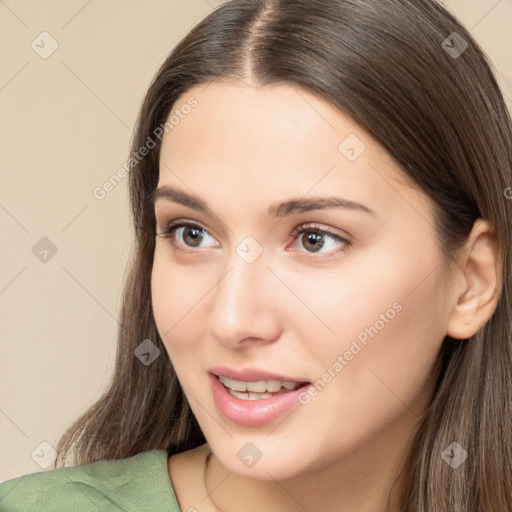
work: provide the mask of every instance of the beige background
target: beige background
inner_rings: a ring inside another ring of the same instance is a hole
[[[94,188],[101,185],[126,161],[131,132],[141,102],[151,78],[174,44],[197,22],[221,1],[217,0],[117,1],[36,1],[0,0],[0,168],[1,172],[0,225],[2,237],[0,288],[1,318],[0,377],[0,482],[24,473],[43,470],[41,464],[67,424],[99,397],[110,375],[115,349],[115,337],[124,270],[131,242],[126,179],[100,201],[91,194]],[[512,0],[448,0],[444,2],[472,32],[496,66],[508,103],[512,107]],[[40,53],[52,49],[50,36],[39,36],[45,30],[59,44],[57,50],[45,60],[31,47],[32,41]],[[56,253],[33,254],[33,246],[44,252],[44,236],[58,249]]]

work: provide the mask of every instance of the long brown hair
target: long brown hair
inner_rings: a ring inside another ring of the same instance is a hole
[[[499,301],[492,317],[476,335],[466,340],[445,339],[439,356],[435,391],[429,409],[421,420],[404,467],[405,483],[401,498],[402,512],[503,512],[512,510],[512,351],[511,256],[512,182],[512,122],[488,59],[466,29],[436,1],[426,0],[232,0],[212,12],[175,47],[154,78],[143,103],[132,142],[133,154],[165,123],[177,99],[193,86],[224,78],[248,78],[261,85],[280,82],[301,86],[334,104],[372,134],[394,158],[403,171],[435,203],[437,241],[442,252],[453,261],[477,218],[487,219],[495,231],[503,262]],[[55,468],[72,453],[74,464],[127,457],[152,449],[165,449],[172,454],[204,444],[205,439],[189,407],[157,329],[152,313],[150,283],[154,246],[155,216],[148,199],[158,183],[160,142],[130,170],[129,187],[136,241],[123,298],[114,375],[105,394],[64,433],[57,447],[59,455]],[[468,452],[468,461],[454,470],[440,455],[455,440]],[[143,365],[133,352],[144,339],[150,339],[162,352],[151,365]]]

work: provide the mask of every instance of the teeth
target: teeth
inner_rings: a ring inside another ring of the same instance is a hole
[[[240,381],[231,379],[221,375],[219,375],[219,381],[231,390],[238,392],[249,392],[244,394],[243,395],[244,399],[259,399],[264,397],[260,394],[269,393],[276,393],[280,391],[282,387],[288,390],[292,390],[297,389],[301,384],[297,382],[273,380],[266,380],[251,382]],[[246,398],[253,393],[258,393],[257,398]],[[233,394],[233,396],[241,397]]]
[[[247,382],[246,387],[247,385],[247,391],[252,392],[262,393],[266,391],[266,381],[257,381],[255,382]]]
[[[219,376],[219,381],[227,387],[233,390],[240,391],[246,391],[247,389],[247,384],[246,382],[233,380],[223,376]]]
[[[229,392],[232,396],[243,400],[257,400],[271,398],[273,395],[270,393],[261,393],[241,392],[235,391],[230,389]]]
[[[260,381],[264,383],[264,387],[263,392],[266,388],[266,391],[271,392],[277,392],[281,389],[282,385],[282,382],[278,380],[270,380],[266,381]],[[248,390],[251,391],[261,391],[252,389],[248,384]]]

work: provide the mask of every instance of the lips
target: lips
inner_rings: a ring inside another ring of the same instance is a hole
[[[225,418],[236,423],[249,426],[260,425],[271,422],[295,406],[299,404],[298,397],[304,387],[310,384],[308,381],[255,369],[236,370],[224,368],[213,368],[210,372],[210,378],[214,400],[219,410]]]
[[[230,379],[248,382],[252,382],[266,380],[274,380],[304,383],[309,381],[305,379],[281,375],[279,374],[253,368],[248,368],[240,370],[231,369],[226,367],[215,367],[209,370],[213,374],[217,376],[221,375]]]

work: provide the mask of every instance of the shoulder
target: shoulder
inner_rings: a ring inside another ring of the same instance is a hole
[[[5,512],[27,512],[36,510],[40,512],[59,512],[72,510],[76,512],[113,512],[162,509],[179,512],[167,469],[167,454],[165,450],[151,450],[123,459],[103,460],[88,464],[28,474],[0,483],[0,511]]]

